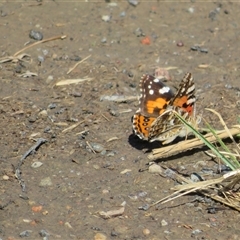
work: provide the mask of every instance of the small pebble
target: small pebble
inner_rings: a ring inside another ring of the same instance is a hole
[[[115,156],[116,152],[112,151],[110,151],[107,153],[107,157],[111,157]]]
[[[3,175],[3,180],[7,181],[8,179],[9,181],[9,176],[5,175]]]
[[[126,12],[124,11],[120,13],[120,17],[125,17],[126,16]]]
[[[162,227],[163,226],[167,226],[169,224],[163,219],[161,222]]]
[[[43,187],[47,186],[51,186],[53,184],[51,178],[49,177],[45,177],[47,178],[44,178],[40,181],[39,186]]]
[[[43,164],[43,163],[39,161],[35,161],[37,162],[32,163],[31,167],[34,168],[38,168],[42,166]]]
[[[22,232],[18,235],[22,238],[25,237],[29,237],[31,232],[33,231],[30,230],[26,230]]]
[[[204,48],[200,48],[200,52],[204,53],[208,53],[208,49]]]
[[[38,62],[41,63],[45,61],[43,60],[45,60],[43,56],[38,56]]]
[[[110,15],[103,15],[102,18],[103,21],[108,22],[110,21],[111,17]]]
[[[198,234],[202,232],[202,230],[197,229],[192,231],[192,235],[194,235]]]
[[[114,230],[111,231],[111,236],[113,237],[117,237],[118,235],[118,233]]]
[[[226,83],[225,88],[230,89],[232,89],[233,88],[231,84],[227,84]]]
[[[194,13],[195,9],[193,7],[189,7],[191,8],[188,8],[188,12],[190,13]]]
[[[6,11],[5,13],[5,11],[1,10],[1,17],[6,17],[8,15]]]
[[[137,208],[140,210],[142,210],[147,211],[150,207],[150,205],[148,204],[144,204],[144,205]]]
[[[161,166],[159,166],[159,165],[154,163],[153,165],[152,163],[151,167],[150,165],[148,170],[150,174],[151,173],[157,173],[161,174],[163,172],[163,168],[162,170]]]
[[[104,146],[100,144],[96,143],[91,143],[91,146],[94,151],[98,153],[102,152],[104,150]]]
[[[135,34],[137,37],[141,37],[146,35],[144,34],[142,29],[141,28],[137,28],[135,31]]]
[[[49,51],[46,49],[42,50],[43,54],[43,55],[47,56],[45,55],[48,55]]]
[[[47,117],[48,115],[47,111],[46,110],[43,110],[37,114],[43,117]]]
[[[49,75],[46,80],[47,85],[48,84],[53,81],[53,76],[51,75]]]
[[[82,93],[80,92],[72,92],[70,95],[74,97],[81,97],[82,95]]]
[[[43,34],[41,32],[33,30],[31,30],[29,34],[29,37],[35,40],[38,40],[39,41],[43,39]]]
[[[169,169],[166,169],[164,172],[164,174],[165,176],[170,178],[173,179],[174,179],[174,178],[176,174],[173,170]]]
[[[182,41],[178,41],[180,42],[177,42],[177,46],[179,47],[183,47],[184,45]]]
[[[144,197],[148,194],[146,193],[148,192],[142,191],[137,194],[138,196],[139,197],[143,198]]]
[[[103,39],[102,37],[101,43],[107,43],[107,39],[104,37]]]
[[[65,224],[64,225],[70,229],[72,229],[73,228],[69,222],[65,222]]]
[[[52,109],[56,108],[57,104],[56,103],[52,103],[48,105],[49,110],[50,109]]]
[[[146,236],[150,234],[150,230],[146,228],[144,229],[143,230],[143,234]]]
[[[136,0],[128,0],[129,4],[133,6],[137,6],[139,2]]]
[[[31,123],[33,123],[38,119],[34,116],[32,116],[28,118],[28,121]]]
[[[190,177],[193,182],[196,182],[203,181],[202,177],[198,174],[197,173],[193,173],[193,175],[192,173]]]
[[[50,235],[47,231],[43,230],[42,229],[39,233],[40,236],[43,237],[48,237]]]
[[[94,240],[107,240],[107,239],[106,235],[102,234],[103,233],[98,233],[94,236]]]

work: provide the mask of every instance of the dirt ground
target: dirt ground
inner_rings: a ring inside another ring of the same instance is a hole
[[[148,144],[132,134],[131,118],[138,108],[139,82],[142,73],[153,73],[157,67],[170,68],[171,79],[169,83],[177,86],[186,72],[191,72],[195,78],[197,102],[197,112],[217,126],[216,118],[203,109],[209,107],[219,111],[228,125],[236,124],[239,113],[240,85],[239,81],[240,51],[240,7],[239,3],[221,2],[198,3],[194,1],[186,3],[156,1],[142,2],[135,6],[126,1],[106,1],[91,3],[91,1],[18,1],[14,2],[6,0],[0,3],[1,58],[10,60],[0,64],[1,71],[0,108],[1,113],[0,174],[0,240],[29,239],[79,239],[83,240],[96,239],[154,239],[239,239],[239,213],[227,207],[196,194],[185,196],[165,204],[146,209],[146,206],[172,193],[170,189],[177,183],[169,178],[138,169],[146,169],[148,149],[159,147],[159,143]],[[206,179],[217,177],[217,164],[200,149],[165,159],[157,164],[172,168],[187,176],[197,172]],[[36,142],[39,137],[48,140],[23,160],[20,176],[25,186],[25,192],[14,174],[22,157]],[[31,30],[43,33],[43,39],[67,35],[62,41],[58,39],[39,44],[24,50],[16,57],[18,51],[37,41],[30,38],[29,34]],[[122,203],[125,203],[124,213],[105,220],[98,212],[123,209]],[[56,85],[62,79],[88,79],[78,84]],[[115,102],[110,99],[117,96],[129,98],[124,102]],[[148,35],[151,41],[148,46],[140,41]],[[84,60],[68,74],[69,70],[80,60]],[[210,169],[211,174],[203,174],[203,169]],[[23,53],[30,55],[21,58]],[[217,210],[210,213],[209,208]]]

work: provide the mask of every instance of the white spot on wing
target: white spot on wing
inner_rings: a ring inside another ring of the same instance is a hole
[[[156,77],[153,81],[153,82],[158,83],[160,80],[157,78]]]
[[[149,90],[149,94],[152,95],[154,94],[154,90],[150,89],[152,90]]]
[[[164,87],[160,89],[159,88],[159,93],[162,94],[166,93],[170,91],[170,88],[166,86]]]

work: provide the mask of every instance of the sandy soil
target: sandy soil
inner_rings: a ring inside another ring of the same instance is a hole
[[[140,140],[132,134],[131,118],[138,108],[139,80],[143,73],[153,73],[157,67],[165,68],[174,67],[169,72],[172,78],[168,83],[177,86],[186,72],[191,72],[195,78],[197,102],[197,111],[218,128],[216,118],[203,109],[209,106],[220,112],[228,125],[236,124],[239,113],[239,98],[240,94],[239,73],[240,7],[239,3],[221,2],[210,3],[143,2],[134,7],[125,1],[95,3],[71,1],[21,1],[17,2],[4,1],[0,3],[1,17],[1,58],[10,60],[0,64],[1,71],[0,108],[1,113],[0,174],[0,240],[13,240],[30,235],[26,239],[122,239],[126,240],[135,239],[238,239],[240,235],[239,228],[239,213],[220,204],[193,194],[177,199],[166,204],[153,207],[145,211],[144,207],[172,193],[170,189],[177,183],[169,178],[139,170],[147,167],[147,149],[159,147],[159,143],[149,144]],[[193,173],[202,173],[202,169],[211,169],[213,174],[205,174],[204,179],[210,179],[216,177],[217,164],[200,149],[173,157],[157,163],[174,169],[188,177]],[[36,41],[28,37],[31,30],[43,33],[43,39],[67,35],[64,39],[45,42],[22,51],[29,56],[16,58],[15,53]],[[26,188],[24,192],[14,174],[21,157],[35,144],[38,137],[48,140],[25,159],[21,167],[21,176]],[[123,214],[105,220],[98,212],[122,209],[121,204],[126,203]],[[85,79],[89,80],[76,84],[56,86],[59,81],[67,79]],[[117,102],[109,101],[104,97],[117,95],[129,98],[127,102]],[[148,46],[140,43],[144,36],[149,36],[151,42]],[[76,62],[88,58],[67,74]],[[208,210],[209,206],[217,209],[212,215]],[[197,52],[190,49],[198,45]],[[95,153],[88,147],[94,147]]]

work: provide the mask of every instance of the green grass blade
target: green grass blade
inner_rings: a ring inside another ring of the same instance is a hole
[[[177,113],[175,111],[175,113],[182,123],[190,129],[195,135],[197,137],[201,140],[202,140],[205,145],[210,149],[211,149],[213,153],[221,159],[224,164],[228,166],[233,170],[234,170],[238,168],[231,163],[224,155],[220,153],[218,149],[212,144],[199,132],[194,128],[184,119]]]

